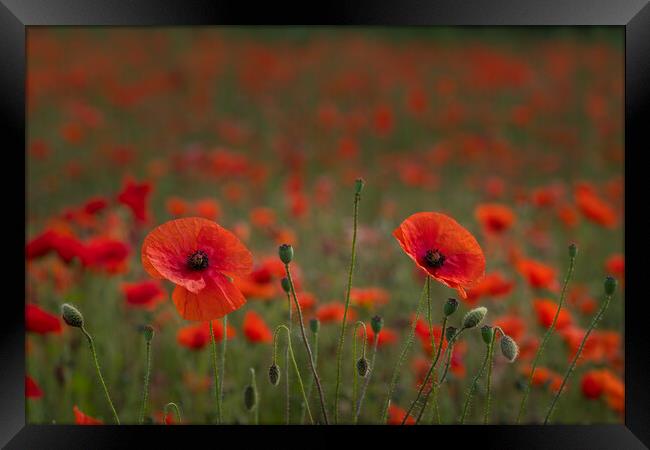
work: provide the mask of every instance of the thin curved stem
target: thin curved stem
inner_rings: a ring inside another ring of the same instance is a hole
[[[334,423],[338,423],[338,407],[341,375],[342,355],[347,317],[348,307],[349,309],[350,296],[356,252],[357,229],[358,219],[358,207],[360,199],[360,193],[355,193],[354,206],[353,233],[351,255],[348,274],[348,280],[345,304],[342,323],[339,338],[337,350],[337,371],[335,391],[334,414]]]
[[[225,367],[227,344],[227,337],[228,317],[226,314],[223,318],[223,327],[221,347],[220,364],[220,369],[219,390],[219,395],[220,401],[223,405],[223,386],[225,378]]]
[[[373,346],[371,361],[368,374],[367,375],[364,383],[361,390],[355,414],[354,420],[354,424],[357,424],[360,413],[365,396],[370,380],[372,374],[374,370],[375,364],[376,354],[377,356],[378,342],[381,331],[375,335]]]
[[[95,348],[93,339],[83,326],[80,329],[87,339],[93,358],[98,376],[102,385],[106,398],[114,417],[116,423],[119,425],[120,421],[112,401],[109,394],[107,387],[101,372]]]
[[[290,424],[291,411],[290,388],[290,374],[288,370],[285,379],[285,395],[286,399],[285,420],[286,424]],[[287,295],[288,305],[288,325],[289,333],[291,333],[292,327],[292,312],[291,299],[288,293]],[[288,346],[285,352],[285,359],[288,365],[289,355],[289,351]]]
[[[597,314],[592,321],[589,327],[585,333],[578,349],[567,371],[557,392],[552,401],[544,421],[545,426],[549,421],[559,398],[562,393],[565,386],[572,373],[575,368],[577,361],[581,354],[588,337],[601,319],[611,300],[612,296],[608,294],[604,303]]]
[[[480,369],[473,379],[472,383],[466,397],[464,404],[462,413],[459,421],[460,425],[464,423],[474,392],[475,391],[479,380],[483,374],[489,362],[490,357],[492,348],[494,343],[496,333],[494,333],[489,346],[487,346],[484,360]]]
[[[139,423],[142,424],[144,420],[144,417],[146,410],[148,398],[149,385],[151,366],[151,342],[146,340],[146,370],[144,380],[143,395],[141,408],[139,416]]]
[[[289,267],[289,264],[285,264],[285,268],[290,286],[291,293],[297,310],[299,321],[302,338],[308,355],[309,364],[318,390],[319,394],[322,413],[325,424],[329,424],[325,402],[324,394],[320,379],[315,366],[311,349],[307,338],[303,320],[301,307],[298,301],[294,285]]]
[[[313,334],[313,346],[314,366],[318,368],[318,331]],[[309,400],[312,396],[312,393],[314,385],[313,377],[309,379],[307,390],[307,397]],[[301,425],[305,420],[305,415],[306,411],[305,404],[304,401],[302,405]]]
[[[396,386],[399,375],[399,372],[406,356],[413,342],[415,331],[422,307],[425,296],[426,288],[426,281],[416,309],[416,314],[414,319],[406,342],[401,352],[390,381],[388,394],[381,415],[381,422],[382,424],[386,423],[387,419],[388,410],[393,392]]]
[[[367,330],[365,324],[361,321],[357,321],[353,330],[353,373],[353,380],[352,403],[353,411],[356,411],[357,407],[358,375],[359,377],[358,371],[356,366],[357,360],[357,330],[360,325],[363,330],[363,344],[362,357],[365,357],[367,338]]]
[[[178,423],[181,423],[182,419],[180,409],[177,404],[173,402],[170,402],[165,405],[163,410],[165,418],[167,417],[169,407],[173,407],[175,410],[177,415],[178,421]]]
[[[550,337],[554,329],[566,296],[567,288],[575,267],[575,257],[570,257],[569,267],[564,281],[559,304],[551,324],[545,333],[539,347],[533,360],[531,371],[524,392],[517,417],[516,423],[519,424],[524,413],[531,388],[534,375],[538,362],[542,354],[546,344]]]
[[[221,423],[221,399],[219,393],[219,386],[220,386],[218,369],[217,362],[217,357],[216,342],[214,333],[212,319],[209,322],[209,328],[211,340],[212,360],[213,365],[215,389],[216,411],[216,423],[219,424]]]
[[[286,330],[287,334],[287,344],[289,351],[289,353],[298,381],[302,396],[306,406],[306,410],[309,417],[311,423],[314,424],[314,420],[310,410],[301,375],[297,365],[292,347],[291,336],[288,327],[284,325],[279,325],[276,329],[274,335],[274,357],[273,359],[275,363],[275,357],[277,350],[277,335],[281,329]]]
[[[445,333],[447,321],[447,315],[443,319],[441,339],[435,356],[425,377],[420,387],[417,395],[409,407],[405,416],[404,417],[402,424],[404,424],[406,420],[410,415],[413,409],[421,397],[422,393],[428,382],[438,362],[441,351]],[[422,407],[422,411],[426,407],[426,403]],[[431,333],[433,337],[432,328]],[[434,339],[432,336],[432,340]]]
[[[259,425],[259,402],[258,393],[255,374],[255,370],[252,366],[250,369],[251,377],[251,387],[252,387],[255,399],[255,403],[253,415],[254,421],[254,425]]]
[[[487,378],[486,389],[486,403],[484,413],[484,424],[487,425],[489,421],[490,408],[491,404],[491,379],[493,363],[494,345],[496,341],[497,333],[499,331],[502,335],[506,335],[500,327],[496,326],[494,329],[494,334],[492,342],[490,346],[489,353],[489,362]]]

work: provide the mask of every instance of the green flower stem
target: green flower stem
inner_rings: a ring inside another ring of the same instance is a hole
[[[385,424],[387,420],[388,410],[393,392],[396,386],[399,375],[400,369],[413,342],[416,328],[423,304],[425,296],[427,283],[425,282],[416,310],[416,314],[411,326],[407,340],[402,350],[392,375],[386,400],[384,403],[384,407],[381,414],[381,424]]]
[[[564,281],[559,304],[550,327],[546,331],[539,347],[533,360],[531,371],[529,378],[524,391],[524,395],[522,399],[516,421],[516,424],[519,424],[523,416],[531,388],[534,374],[539,360],[542,354],[546,344],[550,337],[555,327],[559,315],[565,299],[568,285],[574,271],[575,265],[575,256],[570,257],[569,267]]]
[[[225,367],[227,344],[227,335],[228,317],[227,315],[223,317],[223,327],[221,347],[220,364],[219,394],[220,401],[223,405],[223,385],[225,378]]]
[[[312,345],[313,347],[314,365],[317,369],[318,355],[318,341],[319,343],[318,337],[319,333],[315,332],[313,335],[313,341]],[[307,394],[307,399],[311,399],[314,385],[313,378],[310,378],[308,383]],[[302,407],[301,424],[305,422],[306,406],[303,401]]]
[[[146,340],[146,370],[144,380],[143,395],[141,408],[139,416],[139,423],[142,424],[144,420],[144,416],[146,412],[148,397],[149,385],[151,366],[151,342]]]
[[[491,345],[486,346],[486,352],[484,360],[480,369],[473,379],[472,383],[468,392],[467,392],[461,416],[459,420],[460,425],[464,423],[469,407],[472,398],[477,386],[479,380],[482,376],[486,369],[490,359],[490,357],[496,334],[494,332],[490,344]]]
[[[286,425],[290,423],[291,412],[290,389],[290,374],[288,370],[285,377],[285,388],[286,406],[285,419]],[[289,294],[287,294],[288,306],[288,325],[289,333],[291,333],[292,327],[292,315],[291,298]],[[285,362],[286,360],[288,365],[289,358],[289,348],[287,347],[285,351]]]
[[[313,356],[307,337],[303,320],[301,307],[298,301],[294,285],[289,267],[289,264],[285,264],[285,268],[290,286],[290,290],[297,310],[301,333],[302,337],[308,356],[309,363],[319,394],[322,413],[325,424],[329,424],[325,402],[324,394],[320,379],[317,372]]]
[[[365,359],[367,336],[367,330],[364,322],[360,321],[357,321],[353,330],[353,365],[352,363],[353,371],[353,381],[352,404],[353,410],[354,412],[357,408],[358,377],[358,373],[356,365],[357,361],[357,329],[361,326],[363,330],[363,334],[362,355]]]
[[[219,379],[219,375],[217,363],[217,355],[216,342],[214,333],[212,319],[209,322],[209,328],[211,340],[212,359],[214,375],[215,390],[216,410],[217,417],[216,418],[216,423],[219,424],[221,423],[221,399],[219,393],[219,388],[220,384]]]
[[[180,409],[177,404],[173,402],[170,402],[165,405],[163,410],[165,418],[167,416],[169,408],[172,407],[175,409],[178,420],[178,423],[181,423],[182,419]]]
[[[364,383],[361,390],[358,402],[356,409],[354,420],[354,424],[357,424],[362,406],[365,396],[370,380],[372,374],[374,370],[375,364],[376,354],[377,356],[378,343],[380,331],[375,337],[373,345],[372,355],[369,370]]]
[[[453,349],[455,343],[462,333],[464,332],[465,328],[461,328],[451,339],[448,343],[446,351],[446,360],[444,369],[443,374],[440,380],[437,384],[433,384],[425,396],[423,405],[416,419],[416,424],[419,423],[426,408],[428,403],[428,400],[432,392],[435,389],[444,383],[450,366]],[[442,336],[441,338],[441,344],[442,342]]]
[[[337,372],[335,392],[334,415],[334,423],[338,423],[338,407],[341,376],[342,354],[347,317],[350,300],[350,295],[352,283],[353,271],[355,263],[357,234],[358,216],[358,207],[360,199],[360,193],[355,193],[354,206],[353,233],[351,255],[349,267],[347,288],[345,304],[343,317],[337,350]]]
[[[253,424],[258,426],[259,422],[259,404],[260,402],[258,396],[258,391],[256,383],[255,369],[251,367],[250,369],[251,377],[251,386],[253,390],[255,398],[255,404],[253,414]]]
[[[489,361],[487,378],[486,389],[486,403],[484,413],[484,424],[487,425],[489,421],[490,408],[491,404],[491,379],[493,363],[494,345],[496,341],[497,333],[499,331],[502,335],[506,335],[500,327],[494,327],[494,333],[493,338],[491,344],[489,348],[489,353],[488,357]]]
[[[79,327],[85,336],[89,344],[95,365],[97,373],[103,388],[106,398],[114,417],[116,423],[119,425],[120,421],[112,401],[109,394],[107,387],[101,372],[99,364],[93,339],[91,336],[83,326]]]
[[[297,365],[292,347],[291,341],[291,337],[289,329],[286,325],[279,325],[276,329],[274,334],[274,338],[273,361],[275,363],[277,359],[277,336],[280,330],[282,329],[286,330],[287,334],[287,346],[289,350],[289,353],[298,381],[302,396],[306,406],[306,410],[310,420],[311,424],[314,424],[314,420],[310,410],[302,379]]]
[[[442,332],[440,342],[437,349],[436,354],[424,379],[420,387],[417,395],[409,407],[405,416],[402,423],[403,425],[409,416],[420,399],[425,388],[436,366],[440,356],[442,345],[444,338],[444,334],[446,329],[447,319],[447,315],[443,319],[442,328]],[[432,340],[434,340],[432,329],[431,326],[430,331],[432,336]],[[426,403],[422,407],[424,410]]]
[[[590,324],[590,325],[584,335],[580,345],[570,365],[556,394],[553,399],[545,418],[544,425],[546,425],[549,421],[559,398],[562,393],[564,388],[574,369],[577,361],[580,356],[588,337],[601,319],[609,305],[613,295],[607,295],[604,303]]]

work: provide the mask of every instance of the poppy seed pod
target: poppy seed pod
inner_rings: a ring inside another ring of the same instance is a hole
[[[514,362],[519,354],[519,349],[517,344],[509,335],[504,335],[501,339],[501,350],[503,355],[507,358],[509,362]]]
[[[494,331],[493,327],[488,325],[485,325],[481,327],[481,332],[482,338],[486,345],[490,345],[492,341],[494,335]]]
[[[313,334],[314,333],[318,333],[320,328],[320,322],[318,318],[312,318],[310,321],[310,328]]]
[[[568,248],[570,258],[575,258],[577,254],[577,246],[575,243],[571,243]]]
[[[480,324],[485,317],[487,313],[487,308],[483,307],[480,307],[473,309],[466,314],[463,319],[463,328],[471,328],[475,327]]]
[[[375,334],[377,334],[382,330],[384,322],[383,318],[377,315],[371,318],[371,328]]]
[[[281,280],[281,286],[285,293],[289,294],[291,291],[291,286],[289,281],[288,278],[284,277]]]
[[[154,328],[150,325],[146,325],[143,330],[143,332],[146,342],[150,342],[152,339],[154,335]]]
[[[287,244],[282,244],[279,248],[279,255],[280,259],[284,264],[288,264],[292,261],[294,254],[293,248],[291,245]]]
[[[62,305],[61,311],[63,319],[68,326],[80,328],[84,326],[84,320],[83,316],[80,311],[73,306],[66,303]]]
[[[248,411],[252,411],[255,407],[257,403],[257,394],[253,386],[247,385],[244,391],[244,402],[245,406]]]
[[[358,376],[364,377],[367,375],[369,367],[367,359],[363,356],[357,361],[356,365]]]
[[[606,295],[610,296],[613,295],[617,286],[617,281],[614,277],[608,276],[605,279],[604,284],[604,288]]]
[[[459,301],[454,298],[449,298],[444,305],[443,310],[443,312],[446,317],[450,316],[455,313],[457,309],[459,304],[458,302]]]
[[[279,382],[280,378],[280,369],[278,365],[274,363],[269,367],[269,373],[268,371],[269,379],[270,383],[274,386],[277,386]]]
[[[364,180],[361,178],[359,178],[355,180],[355,194],[358,195],[362,192],[365,183]]]
[[[445,336],[448,342],[451,342],[452,339],[456,333],[457,329],[458,328],[454,327],[450,326],[449,328],[448,326],[445,332]]]

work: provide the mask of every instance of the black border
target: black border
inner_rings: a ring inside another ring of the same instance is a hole
[[[339,439],[341,430],[364,434],[355,438],[360,445],[373,447],[373,439],[396,438],[395,443],[408,444],[404,439],[425,438],[425,445],[441,445],[446,441],[483,448],[510,448],[633,449],[650,447],[650,392],[647,375],[650,371],[649,330],[642,282],[647,263],[642,257],[648,253],[647,223],[643,214],[644,197],[642,153],[650,150],[647,126],[650,114],[650,7],[647,0],[535,0],[482,1],[478,0],[404,0],[388,5],[369,0],[340,4],[303,2],[299,5],[206,0],[0,0],[0,116],[3,127],[4,157],[16,157],[5,165],[9,169],[2,178],[7,229],[4,240],[15,246],[14,255],[6,266],[18,271],[24,269],[9,262],[21,260],[25,242],[11,236],[25,236],[24,222],[12,220],[16,211],[24,210],[25,182],[16,183],[9,172],[25,171],[25,27],[35,25],[162,25],[287,24],[422,26],[441,25],[616,25],[625,27],[625,179],[626,201],[625,242],[626,259],[631,260],[626,274],[626,291],[630,292],[625,310],[625,425],[555,426],[481,426],[409,427],[294,427],[289,433],[301,432],[289,441],[284,427],[259,426],[266,436],[260,443],[273,449],[297,441],[304,447],[319,447],[329,439]],[[239,438],[251,428],[237,426],[216,428],[208,426],[157,427],[115,426],[94,427],[25,425],[24,384],[24,310],[22,300],[6,294],[0,312],[4,318],[0,333],[0,444],[12,449],[59,448],[104,448],[127,447],[138,441],[150,445],[180,446],[202,441],[214,446],[228,444],[224,439]],[[6,273],[5,286],[25,277]],[[237,445],[252,445],[248,439]]]

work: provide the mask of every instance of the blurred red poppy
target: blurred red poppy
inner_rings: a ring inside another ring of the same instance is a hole
[[[244,316],[243,329],[244,334],[249,342],[256,343],[271,343],[273,340],[273,334],[271,330],[259,314],[249,309]]]
[[[43,394],[42,390],[34,380],[30,376],[26,375],[25,378],[25,394],[26,398],[30,398],[35,399],[42,398]]]
[[[59,316],[49,313],[38,306],[33,304],[27,304],[25,312],[26,329],[28,332],[32,332],[40,334],[44,334],[53,333],[58,334],[62,332],[61,322]]]
[[[73,407],[73,411],[75,418],[75,423],[78,425],[102,425],[103,421],[99,420],[87,415],[78,409],[76,405]]]

